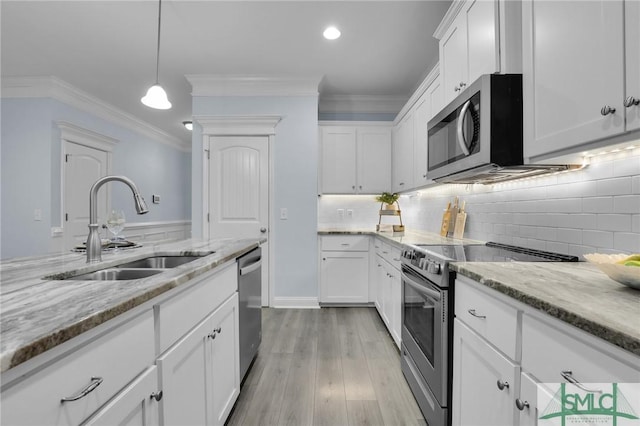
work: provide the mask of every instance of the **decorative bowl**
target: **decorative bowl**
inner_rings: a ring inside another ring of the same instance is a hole
[[[594,253],[592,254],[584,254],[584,258],[589,262],[595,265],[603,272],[612,279],[629,287],[640,290],[640,267],[634,266],[626,266],[622,264],[617,264],[617,262],[630,256],[627,254],[602,254]]]

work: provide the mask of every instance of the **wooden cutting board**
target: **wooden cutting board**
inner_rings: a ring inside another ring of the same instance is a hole
[[[441,236],[446,237],[449,230],[451,217],[451,203],[449,202],[443,215],[440,234]]]
[[[461,208],[457,215],[454,227],[453,238],[459,239],[463,237],[466,220],[467,215],[465,209],[465,202],[463,201]]]

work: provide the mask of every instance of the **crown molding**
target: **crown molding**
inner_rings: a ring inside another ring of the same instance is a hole
[[[163,131],[152,125],[143,121],[132,115],[89,94],[54,76],[39,76],[35,77],[2,77],[1,98],[52,98],[88,113],[146,136],[156,141],[184,151],[191,151],[190,141],[184,141]]]
[[[319,113],[391,113],[395,114],[400,110],[407,100],[406,96],[362,95],[329,95],[325,96],[321,96],[319,100]]]
[[[434,32],[433,35],[436,39],[441,40],[447,30],[453,22],[459,13],[463,6],[467,0],[453,0],[453,1],[449,9],[448,9],[440,23]]]
[[[237,75],[186,75],[185,77],[192,87],[192,96],[314,96],[318,96],[318,87],[322,76],[308,76],[304,77],[286,76]]]
[[[247,135],[265,136],[266,135],[275,135],[275,127],[280,121],[282,117],[278,116],[264,115],[257,115],[255,116],[194,116],[193,121],[202,127],[202,134],[208,136]]]

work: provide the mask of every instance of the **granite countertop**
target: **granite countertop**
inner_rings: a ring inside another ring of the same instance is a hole
[[[485,244],[481,241],[468,239],[456,239],[449,237],[443,237],[439,234],[424,231],[408,230],[402,233],[379,232],[368,229],[361,229],[355,228],[351,229],[329,228],[320,228],[317,235],[372,235],[380,238],[385,241],[400,247],[404,245],[426,244],[433,245],[451,245],[474,244]]]
[[[635,354],[640,356],[640,291],[630,288],[612,280],[595,266],[584,262],[545,262],[537,263],[515,262],[458,262],[450,264],[450,268],[465,276],[539,310]]]
[[[68,253],[11,259],[0,263],[1,284],[0,289],[0,371],[1,373],[123,313],[210,270],[255,248],[267,239],[230,239],[202,241],[192,239],[168,243],[153,244],[141,248],[113,253],[102,253],[103,261],[96,264],[86,264],[85,253]],[[202,255],[202,258],[143,279],[116,281],[55,280],[46,277],[67,275],[72,276],[105,268],[154,255]]]

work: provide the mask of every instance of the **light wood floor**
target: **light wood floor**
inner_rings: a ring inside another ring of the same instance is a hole
[[[226,425],[331,425],[426,425],[401,371],[399,352],[374,308],[323,308],[319,309],[263,309],[263,336],[259,353],[242,387],[239,399]]]

